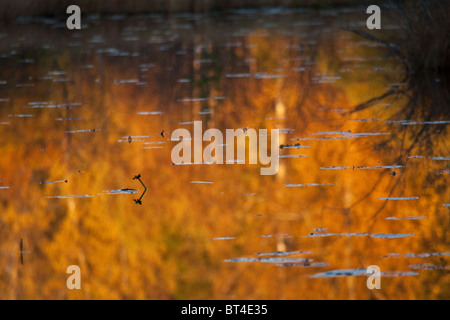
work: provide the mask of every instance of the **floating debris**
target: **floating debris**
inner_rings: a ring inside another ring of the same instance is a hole
[[[159,115],[164,113],[160,111],[143,111],[141,112],[137,112],[138,115]]]
[[[450,123],[450,120],[436,121],[426,121],[418,122],[407,120],[393,120],[389,121],[385,121],[385,123],[399,124],[402,125],[427,125],[442,124],[446,124]]]
[[[255,255],[262,256],[268,256],[272,255],[279,256],[291,255],[302,254],[311,254],[314,252],[310,251],[276,251],[274,252],[264,252],[258,253]]]
[[[324,167],[320,167],[320,169],[390,169],[399,168],[403,168],[406,166],[398,165],[390,165],[386,166],[336,166]]]
[[[68,73],[64,71],[50,71],[49,70],[48,75],[53,76],[60,76],[65,75]]]
[[[274,257],[264,258],[249,258],[244,257],[240,258],[236,258],[223,260],[226,262],[255,262],[270,263],[274,263],[278,264],[283,263],[296,263],[307,262],[311,261],[311,259],[301,258],[278,258]]]
[[[347,130],[349,131],[328,131],[312,133],[309,135],[331,135],[342,134],[346,134],[351,133],[351,130]]]
[[[358,268],[356,269],[344,269],[327,271],[327,272],[318,273],[309,277],[313,278],[332,277],[338,277],[355,276],[359,276],[366,275],[367,269]]]
[[[164,144],[167,142],[163,141],[150,141],[146,142],[142,142],[142,144],[146,145],[159,144]]]
[[[380,257],[387,258],[392,258],[390,257],[396,258],[400,258],[401,254],[402,253],[389,253],[386,255],[384,255]]]
[[[208,162],[189,163],[173,163],[170,165],[199,165],[206,164],[208,165],[216,163],[215,161],[210,161]]]
[[[123,84],[136,84],[140,81],[137,79],[124,79],[120,80],[115,80],[114,83],[118,85]]]
[[[280,147],[279,145],[280,149],[296,148],[294,149],[303,148],[310,148],[310,146],[304,146],[299,143],[297,143],[293,145],[286,144],[286,145],[281,144]]]
[[[309,235],[303,237],[328,237],[332,236],[343,237],[343,236],[348,237],[355,237],[353,236],[360,237],[370,236],[370,233],[353,233],[349,232],[351,233],[309,233]]]
[[[392,134],[389,132],[363,132],[361,133],[353,133],[348,135],[348,137],[354,138],[370,136],[388,135]]]
[[[415,269],[426,270],[446,270],[450,269],[450,266],[437,266],[433,264],[429,263],[416,263],[418,264],[413,264],[409,266],[412,269],[417,270]]]
[[[87,133],[98,132],[102,130],[100,129],[78,129],[76,130],[69,130],[65,132],[67,133],[71,133],[69,134],[78,133]]]
[[[446,161],[450,160],[450,157],[445,157],[433,156],[429,157],[425,156],[410,156],[407,158],[415,159],[419,158],[426,159],[437,160],[442,161],[442,160]]]
[[[60,117],[55,119],[58,121],[72,121],[83,120],[83,118],[77,117]]]
[[[418,220],[427,218],[424,216],[409,216],[407,217],[400,218],[396,217],[387,217],[386,220]]]
[[[392,234],[372,234],[371,236],[372,238],[389,239],[394,239],[398,238],[411,237],[416,235],[414,234],[406,234],[394,233]]]
[[[296,141],[303,141],[310,140],[314,140],[314,138],[292,138],[289,140]]]
[[[205,241],[209,241],[224,240],[233,240],[236,238],[234,237],[218,237],[214,238],[208,239]]]
[[[278,129],[279,131],[279,133],[286,134],[292,134],[295,129],[289,128],[282,128]],[[302,146],[307,148],[310,146]],[[300,145],[299,143],[298,145]]]
[[[334,140],[342,140],[349,139],[353,138],[351,136],[347,136],[343,135],[344,136],[336,137],[323,137],[317,138],[317,141],[321,141]]]
[[[408,253],[404,255],[405,257],[412,258],[426,258],[436,256],[450,256],[450,252],[435,252],[431,253],[422,253],[418,254],[414,253]]]
[[[330,186],[338,184],[339,183],[306,183],[304,184],[285,184],[285,186],[290,187],[305,187],[322,186]]]
[[[102,195],[107,194],[111,195],[122,194],[134,194],[138,192],[140,190],[136,189],[126,188],[121,188],[123,189],[109,190],[104,190],[103,193],[98,193],[98,195]]]
[[[81,103],[76,102],[68,103],[54,104],[53,102],[49,102],[46,101],[42,102],[29,102],[27,106],[24,107],[27,108],[32,108],[36,109],[49,108],[53,109],[54,108],[64,108],[68,109],[74,106],[81,106]]]
[[[333,270],[313,275],[312,278],[335,277],[361,276],[368,276],[367,269],[357,268],[355,269],[349,269]],[[412,276],[416,276],[420,274],[416,272],[400,271],[387,271],[385,272],[380,272],[380,277],[391,277]]]
[[[382,119],[379,118],[367,118],[363,119],[351,119],[351,121],[367,122],[368,121],[378,121]]]
[[[250,73],[236,73],[234,74],[226,74],[226,78],[247,78],[252,76],[252,74]]]
[[[402,271],[387,271],[385,272],[380,272],[380,276],[383,277],[397,277],[412,276],[416,276],[420,274],[416,272]]]
[[[205,97],[201,97],[199,98],[187,98],[177,99],[177,102],[193,102],[206,101],[209,99]]]
[[[385,198],[380,198],[377,200],[417,200],[421,198],[419,197],[389,197]]]
[[[254,76],[257,79],[274,79],[285,78],[286,76],[287,75],[279,74],[273,74],[259,73],[255,73]]]
[[[205,181],[192,181],[189,183],[196,184],[213,184],[213,182]]]
[[[11,114],[9,115],[8,116],[8,117],[23,118],[30,118],[36,116],[33,114]]]
[[[147,188],[140,178],[141,178],[141,174],[138,174],[133,177],[133,180],[139,180],[139,181],[144,188],[144,190],[140,197],[137,199],[133,199],[133,201],[137,204],[142,205],[142,201],[141,200],[146,192],[147,190]]]
[[[308,155],[304,155],[300,154],[298,155],[292,154],[294,155],[279,155],[279,158],[297,158],[304,157],[308,157]]]
[[[50,181],[46,181],[40,182],[40,184],[55,183],[60,183],[65,182],[63,183],[68,183],[68,182],[67,178],[66,180],[62,180]]]
[[[44,198],[54,198],[63,199],[80,198],[87,198],[94,197],[94,195],[87,194],[81,195],[76,194],[74,195],[67,195],[51,196],[47,196]]]
[[[124,136],[126,137],[122,137],[122,139],[119,139],[118,142],[123,143],[121,142],[126,142],[131,143],[133,141],[145,141],[145,138],[151,137],[149,136]]]
[[[277,266],[284,267],[308,267],[315,268],[324,267],[329,265],[329,263],[321,262],[311,262],[307,259],[305,260],[308,260],[303,263],[278,263]]]

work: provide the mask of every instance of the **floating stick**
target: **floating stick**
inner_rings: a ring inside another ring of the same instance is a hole
[[[135,203],[141,205],[142,205],[142,201],[141,200],[145,193],[146,193],[147,189],[147,188],[140,178],[142,176],[139,174],[135,176],[134,175],[133,180],[137,179],[142,184],[144,188],[144,190],[140,197],[138,198],[140,199],[134,199]]]

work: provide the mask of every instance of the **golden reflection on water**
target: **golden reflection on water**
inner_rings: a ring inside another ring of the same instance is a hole
[[[450,298],[449,242],[448,133],[445,126],[440,134],[431,136],[432,145],[422,146],[411,133],[425,126],[397,124],[401,101],[392,99],[353,114],[352,107],[382,93],[402,78],[399,62],[386,58],[384,50],[339,28],[350,14],[342,12],[339,19],[324,14],[291,12],[285,16],[236,15],[208,19],[190,15],[167,19],[157,16],[115,20],[90,18],[87,29],[72,31],[40,23],[21,23],[3,31],[0,88],[0,202],[0,297],[4,299],[124,299],[355,299]],[[203,128],[228,128],[281,129],[280,144],[303,147],[280,149],[280,155],[304,155],[280,158],[280,170],[276,176],[260,176],[260,165],[171,165],[171,132],[179,127],[192,130],[192,121],[203,121]],[[365,276],[319,277],[325,271],[363,269],[376,264],[389,276],[382,277],[381,290],[367,290]],[[67,266],[79,264],[82,274],[81,290],[66,289]],[[143,186],[132,178],[138,173],[148,189],[139,206],[134,201],[143,193]],[[19,264],[19,242],[22,237],[28,253],[24,255],[24,265]]]

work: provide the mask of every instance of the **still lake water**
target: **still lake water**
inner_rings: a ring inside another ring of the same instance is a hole
[[[363,9],[320,11],[270,9],[258,11],[247,10],[207,16],[184,14],[167,17],[159,15],[83,17],[81,30],[67,31],[64,18],[23,18],[0,27],[0,299],[28,298],[75,299],[346,299],[450,298],[450,220],[448,103],[431,113],[422,104],[424,92],[390,95],[355,113],[354,107],[394,89],[408,89],[401,63],[381,46],[343,29],[350,25],[364,29],[367,17]],[[204,129],[280,129],[280,167],[276,176],[260,176],[260,165],[238,164],[171,165],[171,149],[178,143],[171,140],[171,132],[180,127],[193,131],[193,121],[202,121]],[[367,289],[365,269],[372,264],[381,267],[381,290]],[[66,289],[67,266],[80,265],[82,291]],[[448,89],[437,79],[433,88],[444,97]],[[395,30],[395,24],[384,23],[386,30]],[[410,102],[419,94],[421,98],[412,108]],[[134,176],[140,173],[142,184]]]

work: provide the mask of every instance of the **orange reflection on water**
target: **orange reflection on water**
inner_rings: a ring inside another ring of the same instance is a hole
[[[450,254],[448,202],[448,130],[432,137],[432,147],[416,144],[409,134],[421,125],[407,126],[388,122],[399,110],[400,101],[389,101],[353,114],[351,107],[380,93],[397,79],[395,60],[379,59],[383,50],[363,43],[356,37],[337,28],[337,22],[322,17],[292,13],[286,17],[237,17],[231,21],[191,20],[181,17],[167,24],[151,19],[104,21],[74,36],[66,30],[49,30],[49,26],[23,26],[27,42],[19,44],[18,52],[1,59],[3,76],[7,83],[0,86],[1,109],[0,118],[0,173],[1,187],[0,298],[8,299],[348,299],[449,298],[448,258]],[[171,132],[179,127],[193,130],[192,122],[201,120],[206,128],[228,128],[281,129],[280,144],[292,146],[281,150],[280,168],[276,176],[260,176],[260,165],[171,165]],[[365,277],[357,272],[371,265],[379,265],[383,275],[380,290],[368,290]],[[67,266],[76,264],[82,269],[82,289],[71,291],[66,288]],[[139,206],[134,201],[143,193],[143,186],[132,178],[139,173],[148,189]],[[21,266],[18,253],[20,237],[29,251]],[[327,277],[332,270],[350,270],[340,276]],[[13,46],[14,30],[7,35]],[[1,52],[9,52],[9,46],[4,44]],[[193,30],[181,27],[187,23]]]

